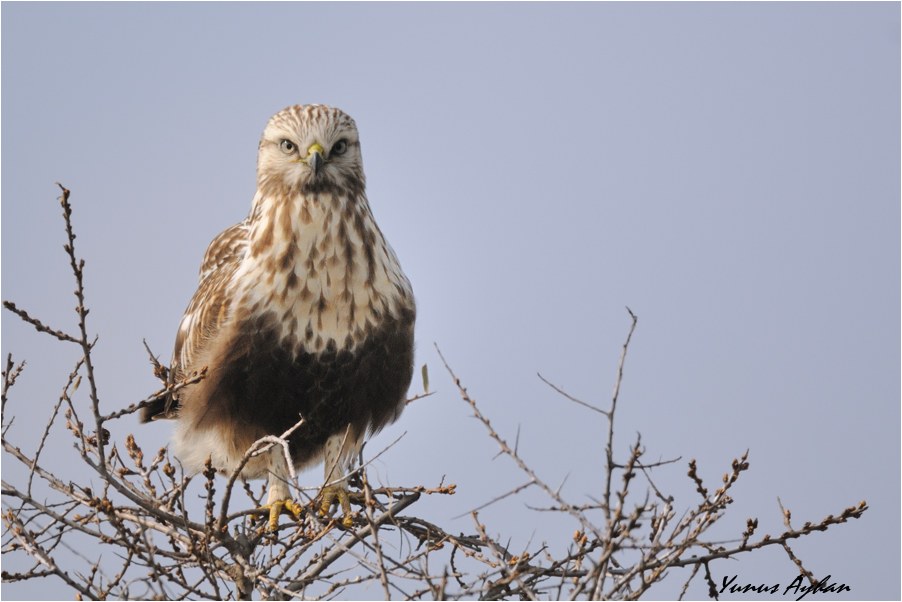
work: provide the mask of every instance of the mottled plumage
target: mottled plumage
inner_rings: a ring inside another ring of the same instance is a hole
[[[250,445],[263,436],[282,434],[303,417],[305,423],[288,437],[293,463],[298,469],[325,459],[326,483],[341,477],[366,434],[377,432],[400,415],[412,374],[415,308],[412,290],[394,254],[374,220],[366,198],[358,135],[354,121],[338,109],[319,105],[292,106],[271,117],[259,145],[257,189],[248,219],[222,232],[210,243],[201,265],[200,284],[185,313],[177,334],[170,376],[172,383],[207,365],[207,378],[179,392],[174,398],[143,411],[142,422],[158,418],[176,418],[175,451],[188,472],[199,472],[209,456],[215,468],[226,474],[234,470]],[[289,499],[287,468],[276,450],[249,461],[242,474],[247,478],[270,477],[270,506]],[[325,491],[327,504],[337,495],[347,514],[347,484]]]

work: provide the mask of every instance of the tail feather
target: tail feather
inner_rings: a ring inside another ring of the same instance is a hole
[[[156,400],[141,409],[139,417],[141,424],[164,419],[173,419],[177,418],[179,403],[170,393],[166,396]]]

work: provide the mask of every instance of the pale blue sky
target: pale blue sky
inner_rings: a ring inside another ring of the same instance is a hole
[[[631,309],[640,317],[622,385],[615,445],[622,458],[638,431],[651,458],[684,457],[679,466],[654,472],[659,487],[676,495],[677,509],[697,502],[684,463],[697,458],[700,473],[712,485],[748,447],[752,469],[743,475],[717,537],[738,538],[748,517],[759,517],[759,533],[781,533],[778,495],[798,522],[819,520],[865,498],[871,507],[864,518],[794,543],[793,549],[810,570],[852,586],[845,600],[900,597],[900,7],[899,3],[609,4],[12,4],[2,4],[2,295],[57,328],[74,330],[75,317],[54,180],[71,189],[79,252],[86,260],[89,327],[101,337],[96,350],[102,404],[110,410],[137,401],[156,389],[140,340],[168,360],[178,322],[195,286],[201,255],[213,235],[246,216],[255,187],[256,144],[269,116],[292,103],[322,103],[341,107],[359,124],[370,205],[413,285],[419,305],[417,366],[428,362],[434,396],[415,404],[371,446],[408,435],[376,463],[381,477],[395,485],[458,483],[456,497],[421,501],[416,511],[453,531],[471,531],[471,519],[455,517],[526,481],[489,441],[440,366],[434,341],[501,433],[512,439],[520,426],[520,450],[542,476],[579,504],[599,494],[604,423],[541,384],[536,372],[588,402],[607,404]],[[56,400],[77,354],[3,311],[2,351],[29,362],[6,410],[16,415],[23,446]],[[522,546],[528,541],[564,542],[575,527],[566,519],[531,513],[523,504],[545,505],[540,495],[529,495],[481,511],[481,522]],[[751,583],[791,582],[795,569],[781,549],[770,549],[711,569]],[[116,425],[115,440],[133,431],[148,450],[166,443],[171,425],[138,426],[136,420]],[[71,597],[58,583],[3,586],[4,597]],[[675,596],[689,572],[674,571],[652,598]],[[706,587],[698,580],[688,595],[702,599]],[[53,453],[72,454],[64,439]],[[300,478],[318,484],[319,469]]]

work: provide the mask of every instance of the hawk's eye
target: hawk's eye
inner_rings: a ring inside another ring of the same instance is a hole
[[[348,145],[346,141],[342,139],[334,144],[331,150],[331,155],[340,155],[346,152]]]
[[[292,154],[296,149],[296,145],[289,140],[283,139],[280,144],[281,150],[287,154]]]

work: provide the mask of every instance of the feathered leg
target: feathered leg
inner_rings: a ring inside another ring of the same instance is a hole
[[[269,475],[268,479],[269,489],[267,503],[263,508],[269,510],[269,530],[275,530],[278,526],[278,520],[281,513],[289,513],[299,520],[302,512],[302,506],[293,500],[288,484],[290,480],[290,473],[284,455],[284,451],[281,445],[275,445],[269,452]]]
[[[340,505],[344,515],[341,522],[346,527],[352,527],[351,509],[349,497],[349,488],[347,480],[343,480],[333,485],[328,484],[345,476],[345,469],[355,449],[360,446],[356,436],[353,436],[349,428],[348,432],[330,436],[326,443],[324,450],[325,472],[325,485],[322,491],[322,502],[320,510],[321,515],[327,516],[333,503],[337,501]]]

